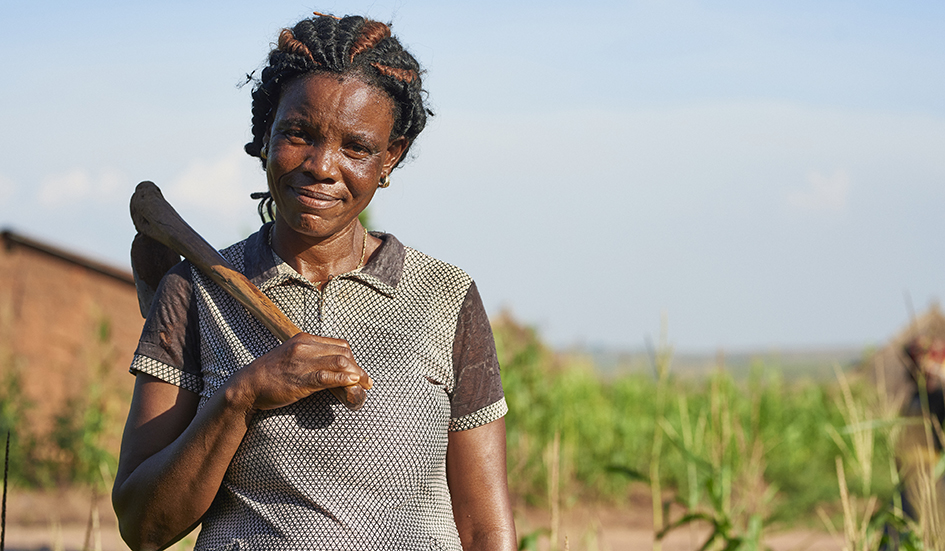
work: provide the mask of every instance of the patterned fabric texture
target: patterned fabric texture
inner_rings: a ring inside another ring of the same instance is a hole
[[[196,549],[460,550],[445,473],[448,430],[471,430],[506,414],[493,341],[475,285],[464,271],[401,245],[392,235],[376,234],[384,243],[363,269],[331,278],[321,292],[272,253],[267,240],[269,225],[255,235],[221,252],[239,268],[305,332],[348,340],[357,361],[375,380],[365,405],[357,412],[349,411],[328,392],[320,392],[289,406],[257,414],[232,461],[216,499],[204,519]],[[236,371],[279,343],[257,320],[205,276],[185,263],[163,282],[131,367],[201,395],[201,405]],[[196,342],[198,350],[176,350]]]

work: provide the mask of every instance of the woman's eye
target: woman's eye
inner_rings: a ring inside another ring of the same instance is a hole
[[[307,138],[304,132],[300,129],[289,129],[283,133],[287,140],[293,143],[303,143],[307,141]]]
[[[370,155],[371,151],[368,147],[361,144],[350,144],[345,148],[350,156],[357,158],[364,158]]]

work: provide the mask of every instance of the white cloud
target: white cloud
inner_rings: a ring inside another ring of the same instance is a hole
[[[215,157],[193,159],[186,164],[185,168],[161,187],[168,202],[209,242],[217,247],[224,247],[244,237],[257,228],[259,224],[256,208],[256,201],[250,199],[250,192],[266,190],[266,180],[257,160],[246,155],[237,144]]]
[[[832,175],[826,176],[819,172],[810,172],[807,177],[807,186],[803,189],[793,191],[787,197],[787,201],[790,206],[802,210],[815,211],[839,212],[846,209],[852,184],[848,175],[844,170],[836,170]]]
[[[203,209],[211,209],[217,212],[231,212],[246,207],[249,203],[249,192],[266,190],[265,178],[259,169],[256,160],[249,157],[237,146],[221,156],[213,159],[196,159],[191,161],[179,176],[173,179],[167,189],[170,195],[168,199],[173,203]]]
[[[88,197],[92,192],[92,177],[88,170],[81,168],[74,168],[64,173],[56,174],[46,177],[40,185],[38,192],[38,199],[43,206],[50,207],[59,206]]]
[[[37,199],[42,206],[55,208],[66,205],[72,205],[78,202],[92,200],[97,203],[110,202],[118,196],[127,182],[127,177],[119,170],[107,167],[94,172],[82,167],[75,167],[65,172],[49,176],[43,179],[37,191]]]
[[[16,189],[16,184],[9,178],[2,174],[0,174],[0,203],[7,203],[14,196]]]
[[[124,200],[124,193],[131,182],[127,176],[121,171],[117,169],[108,167],[101,170],[96,180],[96,191],[106,197],[113,197],[119,194]]]

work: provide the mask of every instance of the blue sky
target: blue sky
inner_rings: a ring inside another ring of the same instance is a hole
[[[0,100],[0,225],[124,266],[133,232],[126,204],[137,181],[153,179],[193,226],[220,248],[255,229],[255,206],[246,196],[266,184],[261,170],[240,149],[249,137],[249,88],[236,86],[262,62],[279,29],[315,10],[339,14],[364,13],[387,22],[427,69],[425,84],[436,115],[412,151],[413,156],[372,203],[373,228],[392,232],[407,244],[464,268],[476,278],[490,314],[506,307],[558,347],[585,343],[635,349],[668,318],[670,340],[681,350],[876,344],[908,322],[904,292],[920,310],[943,293],[945,174],[945,5],[931,2],[588,2],[579,7],[572,2],[324,2],[316,6],[292,2],[45,2],[6,1],[0,8],[0,57],[4,71]]]

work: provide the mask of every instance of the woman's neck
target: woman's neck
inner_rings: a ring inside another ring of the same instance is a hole
[[[367,247],[377,240],[370,236],[356,218],[349,226],[334,235],[323,238],[316,238],[297,233],[278,219],[272,228],[271,242],[274,252],[291,267],[308,280],[320,287],[332,277],[358,269],[362,266],[376,246]]]

